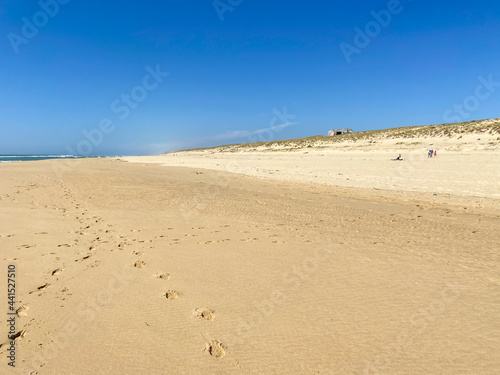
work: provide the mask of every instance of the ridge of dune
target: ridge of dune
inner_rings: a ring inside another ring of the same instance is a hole
[[[198,168],[234,173],[286,182],[380,190],[395,192],[416,192],[443,196],[478,197],[498,200],[500,196],[500,118],[466,123],[390,129],[328,137],[315,137],[283,141],[223,146],[213,148],[181,151],[152,156],[122,157],[127,162],[160,164],[165,166]],[[436,150],[438,157],[428,158],[428,149]],[[404,161],[393,161],[400,153]]]
[[[288,151],[296,151],[306,148],[325,150],[353,150],[376,151],[384,149],[389,150],[410,150],[425,149],[429,146],[436,146],[448,151],[481,150],[499,150],[500,142],[500,118],[449,124],[401,127],[369,131],[365,131],[333,136],[315,136],[303,138],[252,143],[224,145],[214,147],[175,151],[173,152],[197,152],[207,153]]]

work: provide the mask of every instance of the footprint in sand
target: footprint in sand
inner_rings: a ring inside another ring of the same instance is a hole
[[[167,273],[157,273],[156,275],[155,273],[155,278],[161,279],[164,280],[168,280],[170,277],[171,276]]]
[[[207,308],[199,308],[195,310],[194,309],[193,315],[198,318],[201,319],[205,320],[212,321],[215,319],[215,311]]]
[[[135,261],[134,267],[138,268],[142,268],[147,264],[143,261],[137,261],[136,263]]]
[[[88,255],[80,259],[75,260],[75,262],[81,262],[85,260],[90,258],[91,256],[92,255]]]
[[[29,293],[30,294],[35,293],[39,291],[41,291],[49,287],[51,285],[48,283],[45,284],[37,288],[38,289]]]
[[[18,317],[26,317],[28,315],[27,312],[29,310],[29,306],[28,305],[24,305],[22,306],[16,310]]]
[[[27,244],[20,246],[23,248],[29,248],[36,247],[36,245],[34,244]]]
[[[9,336],[10,341],[11,340],[16,340],[24,338],[27,332],[26,330],[22,330],[11,336]]]
[[[63,268],[59,268],[57,269],[51,272],[53,273],[51,273],[54,277],[54,275],[58,275],[60,273],[65,269]]]
[[[165,296],[167,299],[172,300],[176,299],[180,297],[180,293],[174,290],[168,290],[167,292],[166,290]]]
[[[93,262],[87,266],[87,269],[92,268],[94,268],[98,266],[101,262],[100,260],[97,260]]]
[[[222,359],[227,353],[227,348],[220,342],[216,340],[212,340],[212,341],[206,343],[206,345],[204,351],[208,353],[209,355],[218,359]]]

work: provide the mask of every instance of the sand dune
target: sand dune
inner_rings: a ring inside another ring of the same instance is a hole
[[[120,159],[131,162],[160,164],[166,166],[200,168],[235,173],[281,181],[331,186],[386,190],[393,192],[416,192],[437,194],[446,197],[500,198],[500,123],[497,119],[473,122],[470,130],[463,124],[455,125],[392,129],[375,132],[356,133],[337,137],[316,137],[294,140],[223,146],[213,148],[169,153],[155,156],[127,157]],[[428,149],[437,150],[437,157],[427,158]],[[404,161],[391,161],[401,153]]]

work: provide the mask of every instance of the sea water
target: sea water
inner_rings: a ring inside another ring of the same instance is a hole
[[[80,156],[70,155],[0,155],[0,162],[6,162],[29,161],[44,160],[51,159],[57,159],[76,158],[80,158]]]

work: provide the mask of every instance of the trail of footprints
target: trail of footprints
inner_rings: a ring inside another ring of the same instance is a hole
[[[87,243],[88,252],[84,253],[76,251],[74,261],[76,263],[81,263],[86,261],[96,254],[100,246],[114,241],[111,229],[112,225],[104,223],[102,218],[95,216],[90,216],[89,211],[83,208],[81,204],[77,203],[70,190],[61,182],[57,180],[43,176],[36,175],[42,179],[49,180],[59,186],[63,192],[62,196],[66,203],[66,207],[43,205],[43,207],[55,210],[67,218],[69,209],[77,211],[75,218],[75,222],[79,224],[79,229],[69,232],[78,235],[72,243],[62,243],[55,246],[62,249],[76,247],[82,248],[82,244]],[[53,287],[55,290],[57,285],[65,279],[59,279],[66,267],[64,264],[47,272],[47,277],[50,278],[50,282],[46,282],[28,293],[30,295],[35,294],[41,298],[47,290],[55,298],[59,298],[64,301],[66,297],[71,295],[66,287],[50,292]],[[28,317],[29,304],[24,304],[16,310],[18,317],[23,318]],[[22,340],[28,331],[24,329],[9,337],[9,340]],[[41,254],[41,256],[55,256],[54,260],[59,263],[60,259],[56,252]],[[97,267],[100,261],[99,259],[91,263],[87,263],[87,269]],[[38,245],[32,244],[26,244],[18,247],[18,250],[36,247]],[[41,205],[37,202],[31,202],[33,209]],[[71,258],[71,253],[65,252],[63,255],[67,258]],[[32,318],[23,328],[29,327],[33,322]],[[90,241],[86,240],[84,236],[91,236],[95,238]],[[37,235],[48,235],[48,232],[38,232]],[[37,188],[42,185],[36,185],[29,188]],[[0,349],[6,344],[0,342]],[[67,281],[76,278],[73,277],[65,280]],[[6,237],[12,237],[16,235],[9,235]]]
[[[221,342],[217,340],[213,340],[209,341],[202,336],[206,342],[205,347],[203,351],[207,353],[211,356],[217,359],[222,359],[227,353],[227,348]],[[192,316],[201,320],[209,321],[213,321],[215,318],[215,311],[205,307],[193,309]],[[162,296],[168,300],[172,301],[182,297],[182,293],[178,291],[173,289],[168,289]],[[157,279],[164,280],[170,280],[170,274],[166,273],[157,273],[153,276]],[[137,261],[133,264],[135,268],[142,268],[146,266],[146,263],[143,261]],[[134,255],[137,255],[137,252],[134,252]],[[145,253],[140,252],[142,256]]]
[[[108,251],[123,250],[132,243],[124,235],[113,236],[112,225],[106,224],[101,217],[90,215],[88,210],[82,207],[81,203],[77,203],[70,190],[60,181],[42,176],[38,176],[44,179],[50,180],[60,186],[64,193],[63,198],[67,200],[71,207],[79,213],[74,216],[75,221],[79,223],[79,229],[72,232],[76,235],[73,243],[62,243],[56,246],[62,248],[82,247],[82,243],[89,243],[87,253],[76,252],[75,264],[87,262],[105,246]],[[49,288],[54,287],[60,282],[59,276],[64,276],[65,264],[47,272],[48,277],[51,278],[51,282],[46,282],[30,292],[29,294],[37,293],[40,298]],[[203,336],[205,343],[204,352],[217,359],[223,358],[227,353],[227,348],[217,340],[208,341]],[[215,311],[205,307],[193,309],[192,313],[193,317],[205,321],[213,321],[215,317]],[[173,301],[184,296],[181,292],[170,288],[163,293],[163,298]],[[24,304],[16,310],[17,315],[24,318],[28,316],[29,304]],[[58,292],[54,292],[56,297],[65,300],[67,296],[72,296],[65,287]],[[27,332],[24,328],[8,339],[22,340]],[[63,216],[68,216],[69,208],[53,207],[44,206],[61,212]],[[167,273],[158,273],[153,276],[160,280],[169,280],[171,276]],[[134,268],[141,269],[147,266],[144,260],[138,260],[133,264]],[[100,261],[98,260],[87,265],[87,269],[98,266]],[[144,256],[144,251],[132,251],[133,256]],[[173,239],[172,245],[180,244],[180,239]],[[33,244],[25,244],[22,248],[37,247]],[[153,240],[134,240],[140,243],[151,242]],[[86,240],[86,237],[94,237],[91,241]],[[58,255],[55,253],[50,253],[42,255]],[[56,262],[60,260],[59,256],[55,258]],[[29,186],[34,189],[39,186]],[[39,234],[48,234],[46,231]],[[112,243],[116,244],[114,249]],[[33,201],[34,206],[38,205]],[[175,228],[168,228],[169,231]]]
[[[221,359],[227,354],[227,348],[224,344],[217,340],[208,340],[203,337],[206,343],[204,351],[214,358]],[[193,309],[192,313],[193,317],[205,321],[213,321],[215,318],[215,311],[205,307]],[[168,289],[162,295],[162,297],[170,301],[174,301],[179,298],[184,297],[182,293],[174,289]],[[170,275],[166,273],[157,273],[153,277],[163,280],[170,280]],[[205,244],[205,245],[230,241],[230,239],[222,239],[218,240],[202,242],[198,242],[198,244]],[[146,262],[139,260],[132,265],[136,268],[142,268],[146,267]],[[275,240],[279,236],[276,234],[270,234],[269,237],[273,244],[278,243],[284,243],[286,242]],[[181,239],[174,237],[168,245],[176,245],[181,243]],[[260,239],[255,237],[251,238],[242,238],[241,241],[260,241]],[[145,254],[141,251],[134,251],[133,254],[140,256]],[[209,229],[206,227],[199,227],[197,228],[191,228],[200,230]],[[167,237],[165,234],[154,238],[162,238]],[[221,233],[220,229],[210,233]],[[229,225],[225,225],[220,228],[226,228],[230,227]],[[249,234],[251,231],[244,231],[245,234]],[[197,234],[192,234],[191,237],[197,237]],[[266,231],[272,230],[268,228],[264,230]],[[173,228],[168,228],[168,230],[173,230]],[[299,227],[294,230],[299,231]],[[188,237],[187,233],[184,237]]]

